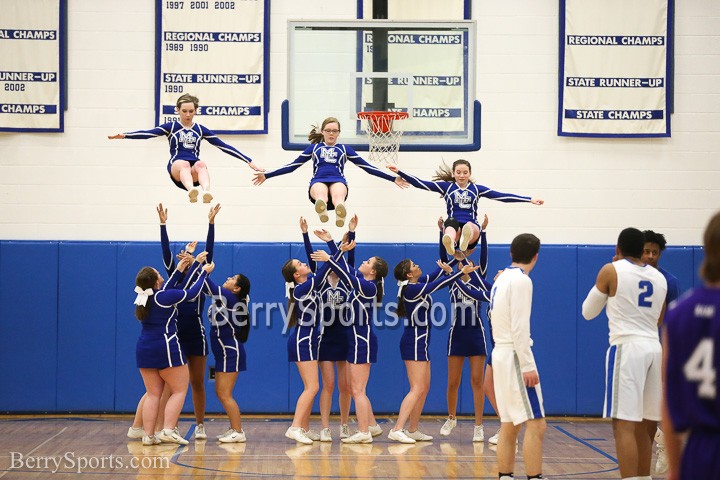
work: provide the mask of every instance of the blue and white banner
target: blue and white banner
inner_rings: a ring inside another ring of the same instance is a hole
[[[62,48],[64,44],[65,34],[61,17],[62,13],[60,0],[0,0],[0,131],[49,132],[62,132],[64,107],[63,94],[65,73]]]
[[[670,137],[670,104],[668,84],[671,80],[670,66],[672,11],[668,0],[606,0],[600,1],[574,0],[561,0],[559,100],[558,135],[570,136],[621,137]]]
[[[196,1],[182,0],[157,0],[158,15],[157,38],[157,66],[156,123],[161,124],[177,118],[175,105],[178,97],[187,93],[199,97],[200,107],[197,114],[202,116],[201,123],[217,133],[236,134],[267,133],[269,21],[269,0]]]

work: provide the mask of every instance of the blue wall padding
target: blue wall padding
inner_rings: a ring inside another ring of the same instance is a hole
[[[3,274],[0,280],[0,411],[57,411],[58,334],[58,242],[18,242],[6,241],[0,243],[0,270]],[[77,278],[78,286],[84,289],[92,289],[92,281]],[[88,309],[82,314],[89,315],[92,310]]]
[[[51,411],[131,412],[145,390],[135,363],[135,346],[141,327],[134,315],[134,278],[141,266],[150,265],[165,275],[159,242],[44,242],[0,241],[0,366],[0,412]],[[605,313],[589,323],[581,317],[580,307],[601,266],[612,260],[614,246],[542,245],[537,266],[531,275],[534,286],[532,325],[533,348],[542,382],[547,415],[601,415],[604,389],[604,359],[609,337]],[[280,268],[289,257],[306,261],[303,244],[297,244],[217,243],[213,279],[219,284],[234,273],[245,273],[252,281],[251,301],[264,307],[256,310],[256,323],[246,344],[248,371],[240,374],[234,394],[243,412],[291,413],[303,386],[295,366],[287,363],[286,338],[283,331],[286,302]],[[379,343],[378,363],[373,366],[367,391],[377,413],[396,413],[410,385],[398,351],[403,323],[389,326],[384,308],[377,313],[381,324],[375,328]],[[397,288],[392,269],[402,258],[410,258],[426,272],[434,270],[438,247],[430,244],[361,244],[356,251],[356,266],[374,254],[387,260],[389,267],[383,304],[397,300]],[[449,321],[433,326],[430,349],[432,381],[424,412],[446,414],[447,362],[446,352]],[[681,292],[700,284],[696,276],[703,254],[700,247],[671,247],[664,253],[660,263],[678,277]],[[465,362],[457,409],[460,414],[473,414],[469,367]],[[510,263],[507,244],[490,246],[488,278]],[[214,392],[214,382],[206,380],[207,412],[219,412],[223,410]],[[434,295],[435,304],[449,302],[447,288]],[[171,245],[175,254],[186,245],[176,239]],[[192,412],[191,396],[188,392],[184,411]],[[332,412],[339,412],[335,390]],[[314,242],[315,248],[326,248],[319,240]],[[207,359],[208,367],[215,364],[211,354]],[[204,235],[197,251],[204,249]]]
[[[59,243],[58,315],[57,410],[94,410],[113,411],[115,404],[115,332],[117,307],[116,303],[117,289],[117,246],[112,244],[70,243]],[[92,309],[88,309],[88,298],[92,303]]]

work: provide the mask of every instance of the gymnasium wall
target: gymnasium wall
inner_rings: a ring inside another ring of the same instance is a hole
[[[68,103],[63,134],[0,133],[0,371],[0,411],[131,411],[142,389],[133,354],[139,326],[132,316],[132,283],[139,266],[148,263],[160,268],[156,203],[169,206],[171,238],[179,242],[204,238],[208,206],[188,204],[184,193],[172,185],[165,170],[168,152],[165,140],[109,141],[106,135],[154,126],[155,2],[136,0],[117,2],[74,0],[68,4]],[[558,2],[519,0],[512,2],[473,2],[473,17],[478,23],[477,97],[482,104],[481,151],[464,153],[400,153],[400,168],[428,178],[439,163],[462,157],[471,161],[475,180],[496,189],[545,199],[544,207],[483,201],[490,220],[491,270],[505,264],[507,245],[516,234],[529,230],[543,240],[540,263],[533,275],[536,284],[533,329],[549,413],[600,414],[606,327],[603,317],[587,324],[579,315],[580,304],[600,265],[611,258],[618,231],[629,225],[664,232],[672,246],[662,261],[687,290],[695,282],[702,230],[711,214],[720,207],[720,4],[711,0],[676,1],[673,136],[666,139],[583,139],[557,136]],[[242,270],[254,280],[253,302],[281,302],[284,294],[278,266],[291,255],[299,255],[297,217],[308,216],[312,228],[318,225],[306,196],[310,167],[253,188],[250,168],[205,143],[202,156],[209,166],[215,196],[223,207],[217,219],[218,275]],[[386,255],[391,264],[407,255],[429,269],[434,262],[437,218],[445,212],[437,195],[398,188],[349,166],[349,209],[360,216],[361,252]],[[269,134],[222,137],[268,169],[288,163],[300,153],[281,150],[280,103],[287,97],[287,19],[355,19],[357,2],[271,0]],[[253,330],[248,344],[249,370],[239,380],[236,395],[244,411],[290,411],[299,390],[299,376],[287,363],[280,314],[276,311],[269,326]],[[380,362],[373,372],[369,392],[377,411],[396,411],[406,380],[397,350],[400,329],[380,328]],[[444,402],[446,326],[435,330],[433,341],[433,385],[426,410],[441,412]],[[471,410],[469,385],[463,383],[461,411]],[[220,409],[209,384],[208,410]],[[318,106],[317,121],[334,114]]]
[[[134,317],[134,276],[142,265],[150,264],[162,272],[159,244],[147,242],[70,242],[0,241],[0,394],[0,412],[132,412],[144,391],[133,353],[141,325]],[[581,318],[580,306],[600,267],[612,258],[615,249],[605,246],[577,246],[543,245],[537,266],[531,274],[534,284],[532,334],[548,415],[601,415],[604,384],[604,357],[607,346],[607,320],[603,314],[590,323]],[[258,312],[246,346],[248,371],[241,373],[234,394],[244,413],[292,412],[302,386],[294,365],[287,362],[286,337],[283,333],[284,286],[278,271],[288,257],[305,258],[302,244],[225,243],[216,246],[216,280],[240,272],[247,274],[252,281],[251,298]],[[368,392],[377,413],[396,413],[409,384],[398,352],[402,330],[382,309],[376,329],[379,342],[378,362],[372,369]],[[446,347],[449,324],[438,310],[431,340],[432,380],[425,413],[444,413],[447,375]],[[436,244],[365,244],[358,249],[358,260],[377,255],[386,259],[391,266],[407,256],[430,272],[438,255]],[[693,287],[703,251],[693,247],[674,247],[665,252],[661,262],[679,278],[681,291]],[[490,250],[489,276],[507,264],[508,245],[494,245]],[[471,414],[474,409],[466,364],[458,407],[460,413]],[[206,384],[209,413],[223,411],[209,379]],[[398,291],[394,281],[388,279],[384,302],[394,302]],[[434,295],[435,303],[449,303],[447,290]],[[184,411],[193,411],[188,394]],[[337,412],[337,392],[333,409]]]

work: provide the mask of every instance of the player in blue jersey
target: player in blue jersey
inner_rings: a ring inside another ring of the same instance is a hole
[[[404,443],[412,443],[432,440],[432,436],[424,434],[418,429],[421,413],[429,390],[430,380],[430,362],[429,351],[432,304],[432,293],[451,284],[453,280],[477,267],[466,266],[463,270],[451,274],[452,267],[438,260],[438,269],[428,275],[423,276],[421,268],[410,259],[404,259],[394,267],[394,274],[399,286],[397,316],[405,319],[404,331],[400,342],[401,357],[405,364],[410,386],[410,390],[403,399],[395,426],[389,433],[388,439]],[[409,421],[409,429],[404,429],[406,421]],[[455,261],[450,262],[454,265]]]
[[[212,298],[212,303],[208,311],[211,328],[210,337],[215,363],[215,392],[230,420],[230,428],[217,439],[222,443],[242,443],[247,440],[242,427],[240,410],[233,396],[233,391],[240,371],[246,371],[246,354],[243,344],[247,339],[250,327],[249,297],[251,285],[249,279],[241,273],[227,278],[222,285],[217,285],[209,277],[205,281],[203,292]]]
[[[209,129],[193,121],[195,115],[198,108],[198,98],[187,93],[178,98],[176,106],[180,119],[166,123],[149,130],[143,130],[107,136],[111,139],[147,139],[162,136],[167,136],[170,146],[170,157],[167,167],[168,173],[176,186],[187,191],[191,203],[196,203],[201,192],[197,187],[202,187],[202,198],[204,203],[210,203],[213,197],[210,191],[210,179],[206,164],[199,159],[201,141],[204,139],[225,153],[246,162],[254,171],[263,171],[251,159],[243,154],[234,147],[224,142]]]
[[[667,480],[714,479],[720,478],[720,399],[717,388],[717,373],[720,368],[720,329],[720,211],[711,218],[704,232],[704,259],[699,272],[704,285],[686,294],[667,312],[663,329],[664,385],[664,399],[662,421],[669,464]],[[683,439],[686,435],[687,439],[683,448]]]
[[[469,362],[471,374],[470,378],[474,404],[475,420],[473,435],[473,442],[484,442],[483,414],[484,402],[483,388],[485,363],[487,352],[483,323],[480,314],[480,302],[490,302],[489,291],[491,286],[484,278],[487,271],[487,247],[486,230],[488,219],[486,214],[481,229],[479,271],[463,275],[449,287],[452,312],[452,324],[448,337],[448,380],[447,393],[448,417],[440,431],[441,436],[448,436],[457,423],[456,417],[458,393],[462,376],[463,364],[467,356]],[[448,262],[445,250],[440,242],[440,257],[443,262]],[[441,217],[438,223],[442,235],[444,224]],[[472,261],[464,260],[468,264],[472,265]],[[462,268],[463,264],[458,264],[458,269]]]
[[[382,433],[382,429],[375,422],[371,404],[366,392],[367,383],[369,379],[371,364],[377,361],[377,338],[371,325],[375,316],[375,310],[382,300],[384,287],[384,278],[388,272],[388,265],[382,258],[374,256],[363,262],[357,270],[342,257],[331,258],[327,252],[317,251],[312,254],[312,260],[328,262],[332,270],[350,292],[350,327],[347,332],[350,343],[346,358],[348,365],[348,380],[351,386],[353,398],[355,402],[358,425],[358,432],[346,438],[342,438],[342,443],[372,443],[373,437]],[[343,250],[353,251],[356,243],[351,241],[342,245]],[[324,231],[321,240],[332,241],[330,234]],[[353,223],[358,220],[354,216]]]
[[[256,173],[253,182],[256,186],[262,184],[265,180],[292,172],[308,161],[312,159],[313,171],[308,194],[322,223],[329,221],[328,210],[336,210],[336,225],[340,227],[344,226],[347,210],[345,206],[345,201],[348,195],[347,181],[344,175],[345,164],[350,161],[371,175],[391,181],[403,188],[407,186],[406,182],[398,177],[392,176],[373,166],[363,159],[349,146],[337,143],[340,132],[340,123],[336,118],[328,117],[323,122],[319,133],[314,126],[307,138],[311,143],[295,161],[278,169],[267,172]]]
[[[647,264],[657,269],[666,279],[668,288],[666,296],[666,305],[668,305],[679,297],[679,292],[678,281],[676,277],[666,270],[659,266],[659,260],[666,247],[667,242],[663,234],[655,232],[651,230],[645,230],[643,233],[645,241],[641,260]],[[665,473],[667,470],[667,461],[662,430],[658,428],[655,438],[657,449],[656,473]]]
[[[325,264],[314,274],[309,265],[297,259],[290,259],[283,266],[281,271],[286,283],[286,293],[288,298],[287,317],[287,326],[293,328],[287,342],[288,354],[288,361],[295,363],[303,382],[304,389],[297,401],[292,425],[287,430],[285,436],[305,444],[312,444],[313,438],[307,435],[309,431],[309,419],[314,399],[319,389],[318,368],[318,345],[321,332],[320,317],[322,308],[320,294],[320,290],[329,272],[329,265]],[[328,245],[333,255],[341,253],[331,240]]]
[[[482,197],[507,203],[516,202],[527,202],[537,205],[541,205],[545,202],[540,199],[495,191],[485,186],[474,183],[471,178],[471,166],[469,162],[461,159],[454,162],[450,170],[444,163],[437,171],[432,181],[426,181],[401,171],[394,164],[387,167],[415,187],[441,194],[446,204],[448,217],[445,223],[445,233],[443,237],[443,245],[449,255],[454,255],[456,247],[462,252],[472,253],[479,240],[481,229],[477,221],[478,207],[478,202]]]
[[[162,441],[183,444],[189,443],[174,431],[187,392],[189,377],[184,355],[177,334],[177,305],[183,301],[199,296],[205,277],[212,271],[212,266],[204,265],[195,282],[185,290],[177,288],[181,276],[192,260],[186,255],[166,283],[161,275],[153,267],[145,267],[140,270],[136,278],[136,317],[142,322],[142,331],[137,343],[136,352],[136,361],[146,388],[146,396],[143,407],[143,426],[145,433],[142,444],[153,445]],[[156,438],[154,430],[164,384],[170,387],[170,394],[164,412],[164,427]],[[206,252],[199,254],[187,276],[193,276],[205,260]]]

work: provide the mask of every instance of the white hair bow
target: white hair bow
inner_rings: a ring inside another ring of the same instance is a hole
[[[286,298],[290,298],[290,291],[295,287],[295,283],[293,282],[286,282],[285,285],[285,296]]]
[[[136,286],[134,290],[137,295],[134,304],[136,305],[145,307],[148,299],[153,294],[153,290],[150,288],[142,290],[139,286]]]
[[[402,281],[398,281],[397,283],[398,287],[402,287],[406,285],[408,285],[409,281],[408,280],[404,280]]]

